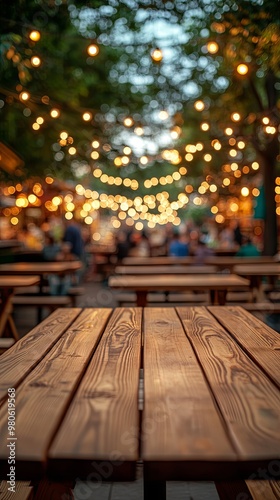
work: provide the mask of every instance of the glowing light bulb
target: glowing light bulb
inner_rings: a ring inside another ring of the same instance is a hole
[[[30,98],[30,94],[28,92],[24,91],[22,92],[21,92],[19,96],[22,101],[26,101]]]
[[[32,30],[30,34],[29,35],[30,40],[31,40],[35,42],[39,41],[41,37],[41,36],[40,32],[36,30]]]
[[[241,76],[242,74],[242,76],[247,74],[249,70],[248,66],[244,63],[240,63],[237,67],[237,71]]]
[[[214,54],[218,52],[219,48],[218,44],[216,42],[212,41],[211,41],[207,43],[207,49],[210,54]]]
[[[90,44],[87,49],[88,54],[92,57],[96,56],[99,52],[99,47],[95,44]]]
[[[31,59],[31,64],[35,67],[39,67],[41,64],[41,59],[37,56],[33,56]]]
[[[162,51],[158,48],[157,48],[153,50],[151,54],[152,59],[156,62],[160,62],[162,60],[163,56]]]

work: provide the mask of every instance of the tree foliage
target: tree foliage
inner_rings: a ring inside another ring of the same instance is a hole
[[[111,0],[107,2],[18,0],[7,4],[1,30],[1,139],[21,154],[25,162],[24,175],[50,175],[67,179],[80,179],[99,190],[117,193],[119,185],[105,183],[91,173],[100,171],[109,177],[135,179],[137,194],[151,193],[149,183],[151,179],[170,176],[182,166],[186,169],[165,187],[173,197],[183,191],[197,193],[202,203],[214,205],[229,217],[234,215],[230,208],[223,210],[228,200],[240,200],[242,187],[259,187],[263,178],[267,207],[265,245],[265,253],[274,253],[277,245],[275,183],[279,165],[279,102],[280,18],[276,0],[246,0],[236,3],[232,0],[226,2],[201,0],[155,0]],[[88,44],[95,42],[99,48],[98,56],[90,57],[87,52]],[[150,54],[156,46],[162,50],[163,59],[156,63]],[[42,35],[38,42],[32,42],[29,37],[31,29],[38,29]],[[247,64],[248,73],[243,76],[237,73],[239,63]],[[30,58],[37,54],[43,63],[38,67],[32,66]],[[36,131],[32,128],[39,116],[45,120]],[[21,93],[26,90],[30,93],[30,100],[22,102]],[[131,196],[134,190],[122,184],[123,193]],[[68,131],[68,140],[61,142],[60,131]],[[51,118],[50,112],[54,107],[60,114],[57,119]],[[217,44],[217,52],[208,51],[209,42]],[[151,186],[154,193],[163,189],[159,183]],[[204,108],[198,112],[194,103],[202,101]],[[87,122],[82,119],[83,112],[89,112],[91,117]],[[231,120],[234,112],[240,113],[241,120]],[[124,120],[131,117],[131,126],[124,126]],[[118,166],[115,159],[129,158]],[[186,147],[204,145],[191,152]],[[202,131],[202,123],[209,124],[209,130]],[[124,146],[131,147],[131,153],[124,154]],[[261,168],[256,172],[252,166],[258,162]],[[69,154],[74,146],[76,154]],[[100,145],[92,147],[93,140]]]

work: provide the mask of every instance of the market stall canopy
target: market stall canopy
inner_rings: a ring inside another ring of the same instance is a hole
[[[23,161],[17,154],[6,145],[4,143],[0,142],[0,169],[2,169],[9,173],[14,173],[16,170],[18,174],[19,172],[20,174],[19,170],[24,166],[24,162]]]

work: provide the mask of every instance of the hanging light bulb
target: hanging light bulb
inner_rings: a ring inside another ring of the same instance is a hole
[[[160,62],[162,60],[163,56],[162,51],[158,48],[154,49],[151,53],[151,56],[154,61],[156,62]]]
[[[96,56],[99,52],[99,47],[95,44],[93,43],[89,45],[87,49],[88,54],[92,57]]]
[[[19,97],[22,101],[26,101],[30,98],[30,94],[28,92],[24,91],[22,91],[19,96]]]
[[[30,40],[34,41],[35,42],[39,41],[41,37],[41,35],[39,31],[37,30],[32,30],[29,35]]]
[[[218,52],[219,48],[218,44],[214,41],[210,41],[209,43],[208,41],[206,48],[207,46],[207,50],[210,54],[214,54]]]
[[[41,59],[37,56],[33,56],[31,59],[31,64],[35,67],[39,67],[41,64]]]
[[[249,69],[247,65],[248,64],[243,63],[240,63],[237,67],[236,69],[239,75],[240,74],[242,76],[246,75],[248,73]]]

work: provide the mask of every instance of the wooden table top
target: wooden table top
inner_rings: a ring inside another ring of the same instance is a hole
[[[106,481],[135,479],[137,459],[142,458],[148,478],[171,480],[227,480],[248,477],[262,468],[268,470],[272,463],[279,464],[280,436],[280,335],[239,306],[212,306],[212,307],[84,309],[75,308],[59,309],[54,312],[0,357],[0,477],[5,479],[9,468],[7,443],[16,443],[16,479],[39,479],[47,474],[59,481],[76,478],[86,479],[106,464]],[[16,420],[15,435],[10,435],[7,423],[7,397],[11,395],[11,387],[15,390]],[[138,399],[139,373],[142,365],[144,376],[144,411],[139,414]],[[142,341],[145,348],[141,356]],[[141,457],[139,446],[141,440]]]
[[[0,276],[0,289],[3,288],[7,288],[26,287],[35,285],[40,282],[38,281],[40,280],[38,276],[23,276],[7,275],[5,276]]]
[[[52,262],[20,262],[4,264],[0,265],[0,275],[8,274],[13,275],[11,274],[18,275],[18,274],[25,275],[33,275],[37,274],[39,275],[51,273],[64,273],[73,272],[81,268],[82,264],[80,261],[56,261]]]
[[[122,265],[130,265],[137,266],[142,265],[146,266],[163,265],[168,265],[172,264],[179,265],[191,264],[195,264],[195,260],[193,256],[180,257],[162,256],[155,256],[151,257],[126,257],[122,259]]]
[[[258,263],[257,265],[251,264],[238,265],[234,267],[234,272],[237,274],[243,275],[260,276],[275,276],[280,275],[280,264],[278,263]]]
[[[169,265],[149,266],[115,266],[115,273],[124,275],[137,274],[141,275],[150,274],[209,274],[217,272],[217,267],[209,265],[197,266],[193,265],[191,266],[177,265],[167,266]]]
[[[109,286],[113,288],[122,288],[132,290],[147,290],[145,291],[162,290],[167,291],[185,289],[203,289],[207,290],[211,289],[215,290],[232,289],[240,287],[249,286],[250,281],[234,274],[216,274],[194,275],[157,275],[123,275],[111,276],[109,279]]]
[[[193,256],[182,257],[160,256],[153,257],[127,257],[122,260],[122,265],[126,265],[137,266],[141,265],[145,266],[166,265],[196,265],[197,259]],[[229,266],[241,264],[267,263],[271,263],[276,262],[275,257],[269,256],[244,257],[232,256],[233,255],[226,256],[222,255],[222,256],[213,255],[204,258],[204,264],[216,265],[224,267]]]

